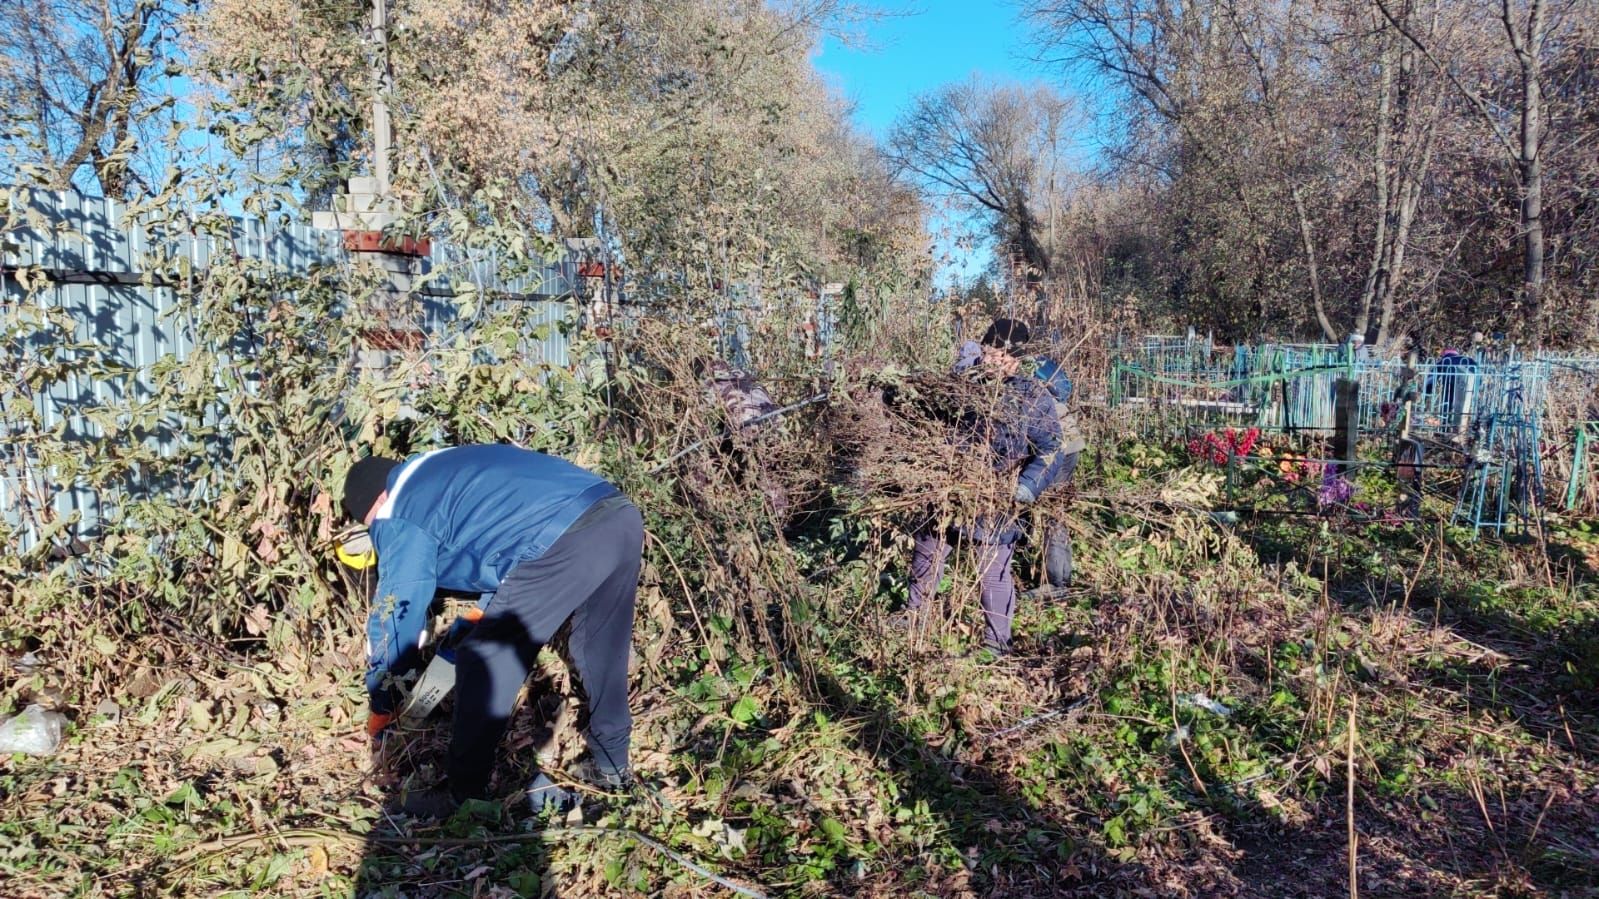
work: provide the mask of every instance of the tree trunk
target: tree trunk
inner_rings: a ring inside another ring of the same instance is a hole
[[[1269,76],[1264,58],[1255,50],[1248,33],[1235,8],[1228,6],[1227,10],[1241,45],[1248,54],[1256,74],[1261,100],[1287,179],[1297,218],[1313,307],[1319,325],[1328,341],[1339,342],[1343,337],[1333,325],[1328,315],[1320,278],[1318,256],[1312,223],[1299,181],[1290,169],[1289,162],[1295,157],[1288,144],[1285,126],[1281,119],[1275,98],[1272,80]]]
[[[1034,315],[1041,315],[1044,296],[1043,282],[1051,269],[1048,251],[1039,241],[1038,224],[1027,207],[1025,196],[1018,189],[1013,199],[1015,211],[1012,216],[1014,254],[1019,257],[1023,267],[1023,282],[1038,308]]]
[[[1385,35],[1379,34],[1378,39],[1384,42],[1379,57],[1379,95],[1377,112],[1375,146],[1373,153],[1373,172],[1375,196],[1375,231],[1367,277],[1363,287],[1354,332],[1370,338],[1371,311],[1378,295],[1388,253],[1387,238],[1387,227],[1390,214],[1388,150],[1390,126],[1390,99],[1393,82],[1391,50],[1392,45]]]
[[[1426,129],[1422,137],[1423,145],[1420,161],[1402,182],[1404,194],[1399,211],[1399,219],[1393,236],[1384,293],[1380,297],[1381,318],[1375,338],[1371,342],[1380,348],[1388,342],[1396,303],[1397,287],[1402,277],[1410,232],[1424,192],[1425,179],[1429,170],[1435,144],[1438,108],[1435,104],[1425,125]]]
[[[1542,169],[1540,152],[1542,129],[1541,104],[1541,58],[1546,28],[1544,0],[1530,0],[1525,28],[1519,30],[1511,15],[1510,0],[1502,0],[1501,19],[1520,65],[1522,85],[1521,124],[1517,164],[1522,190],[1519,225],[1523,241],[1523,272],[1522,299],[1525,314],[1530,321],[1529,336],[1536,342],[1542,340],[1545,330],[1542,302],[1544,247],[1542,220]]]
[[[1421,202],[1436,143],[1437,127],[1442,108],[1441,87],[1437,82],[1426,84],[1419,75],[1416,64],[1416,52],[1407,45],[1399,51],[1397,65],[1396,114],[1401,125],[1395,138],[1403,149],[1396,154],[1396,167],[1390,192],[1392,221],[1373,302],[1381,312],[1376,327],[1366,332],[1367,343],[1380,347],[1387,345],[1403,275],[1410,234]],[[1431,32],[1437,32],[1439,11],[1436,5],[1432,9]]]
[[[1489,129],[1516,166],[1521,202],[1518,218],[1519,235],[1523,243],[1523,282],[1518,304],[1524,317],[1531,319],[1530,337],[1541,339],[1544,329],[1542,302],[1544,247],[1542,223],[1542,170],[1540,153],[1542,132],[1541,58],[1547,27],[1545,0],[1529,0],[1526,21],[1518,24],[1511,12],[1511,0],[1501,0],[1500,19],[1520,67],[1522,83],[1521,130],[1513,139],[1480,94],[1468,87],[1433,55],[1428,46],[1408,30],[1381,0],[1374,0],[1386,19],[1405,36],[1482,116]]]
[[[1542,341],[1546,328],[1542,306],[1542,292],[1545,252],[1542,219],[1542,168],[1540,152],[1541,136],[1541,85],[1538,59],[1535,51],[1524,69],[1524,107],[1522,113],[1522,159],[1520,167],[1524,190],[1521,208],[1521,223],[1524,233],[1524,265],[1523,292],[1528,314],[1532,321],[1532,336],[1535,341]],[[1533,46],[1541,45],[1541,33]],[[1540,8],[1542,4],[1534,3],[1534,9]]]
[[[1308,277],[1314,309],[1319,324],[1328,340],[1332,342],[1339,342],[1342,338],[1331,323],[1327,313],[1321,285],[1316,250],[1311,222],[1300,187],[1296,184],[1292,188],[1291,193],[1299,222],[1299,228],[1308,271]]]

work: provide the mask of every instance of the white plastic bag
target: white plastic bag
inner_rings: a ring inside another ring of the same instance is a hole
[[[0,754],[15,753],[43,756],[53,755],[61,743],[65,717],[58,713],[48,711],[36,704],[31,704],[20,714],[0,725]]]
[[[1232,709],[1213,699],[1204,692],[1188,694],[1179,697],[1179,701],[1182,705],[1201,709],[1223,718],[1229,717],[1232,713]]]

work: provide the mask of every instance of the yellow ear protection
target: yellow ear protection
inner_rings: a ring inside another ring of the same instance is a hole
[[[335,543],[335,555],[342,564],[357,570],[364,570],[375,564],[377,557],[368,532],[361,529],[345,539]]]

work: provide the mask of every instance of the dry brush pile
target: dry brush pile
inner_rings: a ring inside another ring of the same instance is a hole
[[[1594,388],[1599,387],[1599,364],[1586,361],[1583,365],[1556,364],[1551,367],[1542,425],[1545,445],[1543,449],[1545,485],[1551,508],[1564,510],[1574,465],[1582,465],[1576,478],[1577,490],[1572,503],[1572,510],[1585,517],[1599,513],[1599,467],[1595,466],[1594,442],[1599,436],[1599,401]],[[1588,430],[1588,450],[1579,461],[1576,452],[1579,428]]]

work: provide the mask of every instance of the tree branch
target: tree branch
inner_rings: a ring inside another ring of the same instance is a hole
[[[1483,99],[1464,85],[1455,74],[1442,64],[1432,52],[1430,48],[1401,23],[1386,6],[1385,0],[1373,0],[1385,19],[1419,51],[1439,73],[1447,79],[1457,92],[1477,109],[1512,162],[1518,161],[1520,152],[1497,121]]]

